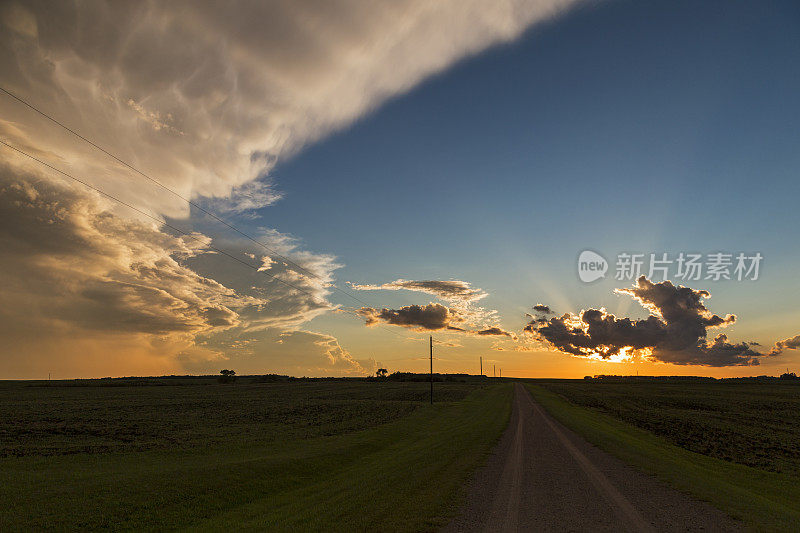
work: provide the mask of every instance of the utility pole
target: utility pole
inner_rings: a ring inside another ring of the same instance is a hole
[[[432,361],[433,351],[433,340],[431,334],[430,339],[430,400],[431,406],[433,403],[433,365]]]
[[[480,358],[480,375],[483,376],[482,365],[482,355]]]
[[[499,377],[502,378],[502,368],[500,368],[499,371]]]
[[[497,377],[496,376],[496,365],[493,365],[493,378]]]

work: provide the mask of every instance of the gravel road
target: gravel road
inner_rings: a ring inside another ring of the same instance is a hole
[[[742,526],[717,509],[669,487],[663,483],[628,466],[612,456],[593,446],[549,416],[533,399],[528,391],[520,384],[515,384],[513,408],[509,425],[485,466],[478,471],[470,484],[467,501],[460,514],[443,530],[448,532],[467,531],[699,531],[741,531]]]

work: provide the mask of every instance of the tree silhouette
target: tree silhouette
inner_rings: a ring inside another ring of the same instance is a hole
[[[237,373],[234,370],[224,369],[220,371],[220,376],[217,380],[221,383],[230,383],[235,382],[236,378],[235,374]]]
[[[387,369],[383,368],[379,368],[376,373],[376,377],[380,378],[384,378],[387,377],[388,373]]]

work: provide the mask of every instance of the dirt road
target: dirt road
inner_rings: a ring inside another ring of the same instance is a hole
[[[459,516],[444,531],[739,531],[741,526],[713,507],[672,489],[655,479],[632,469],[608,454],[592,446],[549,416],[532,398],[528,391],[520,384],[515,384],[513,408],[509,426],[485,467],[479,470],[471,484],[466,505]]]

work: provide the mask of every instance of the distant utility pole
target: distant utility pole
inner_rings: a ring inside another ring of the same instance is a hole
[[[500,368],[499,371],[499,377],[502,378],[502,368]]]
[[[482,355],[480,358],[480,373],[481,377],[483,375],[482,366]]]
[[[430,339],[430,400],[431,406],[433,403],[433,365],[432,361],[433,351],[433,340],[431,334]]]
[[[496,376],[496,365],[493,365],[493,378],[497,377]]]

